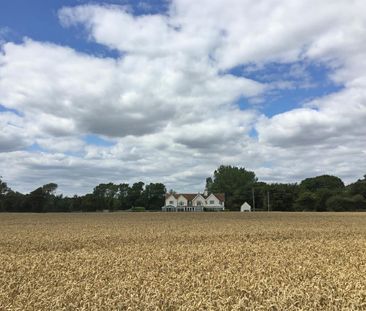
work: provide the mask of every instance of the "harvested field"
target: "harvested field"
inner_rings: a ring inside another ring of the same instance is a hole
[[[366,310],[366,213],[135,213],[106,214],[0,214],[0,310]]]

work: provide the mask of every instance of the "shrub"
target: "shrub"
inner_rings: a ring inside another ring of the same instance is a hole
[[[143,207],[132,207],[131,210],[133,212],[144,212],[145,210],[145,208]]]
[[[356,195],[352,197],[348,197],[340,195],[336,195],[329,198],[326,203],[327,209],[329,211],[350,211],[361,210],[366,209],[366,201],[363,197],[362,195]]]

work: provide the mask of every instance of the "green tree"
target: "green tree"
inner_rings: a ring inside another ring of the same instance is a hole
[[[351,197],[344,194],[340,194],[330,197],[326,202],[326,206],[328,211],[362,211],[366,210],[366,201],[364,197],[360,194],[357,194]]]
[[[118,192],[119,208],[123,210],[131,208],[130,203],[128,197],[130,190],[129,184],[125,183],[123,183],[118,185]]]
[[[212,186],[213,182],[212,177],[208,177],[207,179],[206,177],[206,184],[205,189],[209,192],[207,193],[212,193]]]
[[[6,182],[2,181],[1,176],[0,178],[0,211],[4,211],[6,210],[5,203],[5,198],[7,194],[10,190],[8,187]]]
[[[265,188],[270,194],[270,207],[271,211],[295,211],[295,202],[298,196],[299,190],[299,186],[296,184],[285,184],[275,183],[266,186]]]
[[[94,195],[92,194],[87,194],[81,197],[81,210],[84,212],[93,212],[97,210],[97,206],[98,206]]]
[[[45,209],[46,212],[70,212],[72,209],[72,199],[65,197],[61,194],[57,195],[54,195],[53,197],[46,206]]]
[[[82,197],[75,194],[71,199],[71,202],[70,211],[82,211]]]
[[[147,185],[146,186],[143,195],[145,202],[144,207],[149,210],[157,210],[161,208],[164,204],[165,199],[166,189],[165,185],[161,183],[151,183]]]
[[[145,202],[144,197],[143,199],[144,183],[142,182],[136,182],[138,183],[134,183],[128,190],[127,201],[129,206],[132,207],[139,207],[144,206]]]
[[[254,172],[249,171],[244,168],[232,166],[227,166],[221,165],[214,173],[213,180],[211,185],[210,190],[215,193],[225,193],[225,206],[229,209],[238,210],[241,204],[245,201],[250,201],[252,196],[251,191],[252,187],[257,181],[257,179]]]
[[[54,195],[56,190],[57,190],[58,185],[55,183],[50,183],[46,184],[42,186],[42,190],[45,195]]]
[[[27,196],[26,201],[26,210],[39,213],[40,212],[46,212],[54,209],[54,200],[55,196],[54,194],[57,188],[57,184],[53,183],[48,183],[50,184],[46,184],[43,186],[38,188],[31,192]]]
[[[30,210],[30,212],[43,212],[45,211],[44,208],[46,198],[44,193],[42,187],[40,187],[31,192],[27,195],[27,206]]]
[[[118,185],[116,185],[112,183],[102,183],[95,187],[93,191],[93,194],[95,198],[95,200],[97,204],[97,209],[101,210],[106,209],[111,210],[111,211],[117,208],[118,206],[118,192],[119,188]]]
[[[338,191],[332,190],[325,188],[319,188],[315,193],[316,202],[315,205],[315,210],[318,211],[322,212],[327,210],[327,206],[326,204],[327,200],[331,197],[336,193],[341,193]]]
[[[360,179],[354,183],[353,183],[348,186],[347,187],[348,192],[352,195],[356,195],[359,194],[363,196],[366,200],[366,176],[365,174],[363,179]]]
[[[5,195],[10,189],[7,185],[7,183],[3,181],[2,180],[0,175],[0,196]]]
[[[317,202],[315,194],[311,192],[307,191],[303,192],[301,192],[295,202],[294,206],[297,211],[312,211],[316,209],[316,202]]]
[[[21,193],[17,192],[15,192],[10,189],[6,194],[4,198],[4,211],[9,212],[26,212],[25,197],[26,196]]]
[[[327,211],[327,205],[326,203],[329,198],[335,195],[341,194],[344,190],[345,186],[342,180],[336,176],[328,175],[322,175],[316,177],[308,178],[304,179],[300,184],[300,188],[301,192],[310,192],[314,194],[315,201],[312,210],[321,211]]]
[[[44,198],[43,212],[56,211],[57,211],[56,201],[56,197],[55,193],[57,189],[58,185],[55,183],[49,183],[42,186],[42,191]]]
[[[342,190],[346,187],[345,186],[342,180],[339,178],[335,176],[329,175],[323,175],[315,177],[309,178],[304,179],[300,184],[300,187],[304,190],[312,192],[315,192],[320,189],[337,190]]]

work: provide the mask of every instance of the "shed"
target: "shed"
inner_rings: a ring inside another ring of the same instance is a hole
[[[245,211],[251,212],[251,206],[246,202],[244,202],[241,206],[241,207],[240,211],[243,212],[247,212]]]

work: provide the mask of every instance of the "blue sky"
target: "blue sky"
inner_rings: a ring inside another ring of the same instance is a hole
[[[0,5],[0,26],[9,30],[5,38],[19,43],[25,36],[40,41],[47,41],[63,45],[71,46],[77,50],[83,52],[112,57],[115,57],[119,54],[101,45],[85,40],[86,33],[80,29],[65,29],[60,23],[58,17],[58,11],[63,7],[74,6],[91,3],[111,4],[116,5],[129,6],[135,15],[158,13],[164,13],[167,8],[166,1],[147,1],[149,6],[145,7],[143,1],[131,1],[125,0],[115,1],[111,0],[101,1],[93,1],[79,0],[75,1],[65,0],[54,0],[50,1],[34,0],[29,1],[25,0],[4,0]]]
[[[262,5],[251,1],[228,0],[116,1],[47,1],[3,0],[0,5],[0,153],[0,173],[10,185],[22,191],[32,191],[29,181],[34,176],[40,183],[57,182],[64,193],[84,193],[100,182],[160,181],[179,191],[201,190],[205,179],[221,164],[244,166],[255,171],[260,180],[271,182],[296,182],[306,177],[324,173],[335,174],[349,182],[365,174],[365,95],[364,56],[366,32],[365,2],[357,0],[352,6],[345,0],[334,3],[311,1],[270,0]],[[83,182],[75,180],[75,174],[83,177]]]

